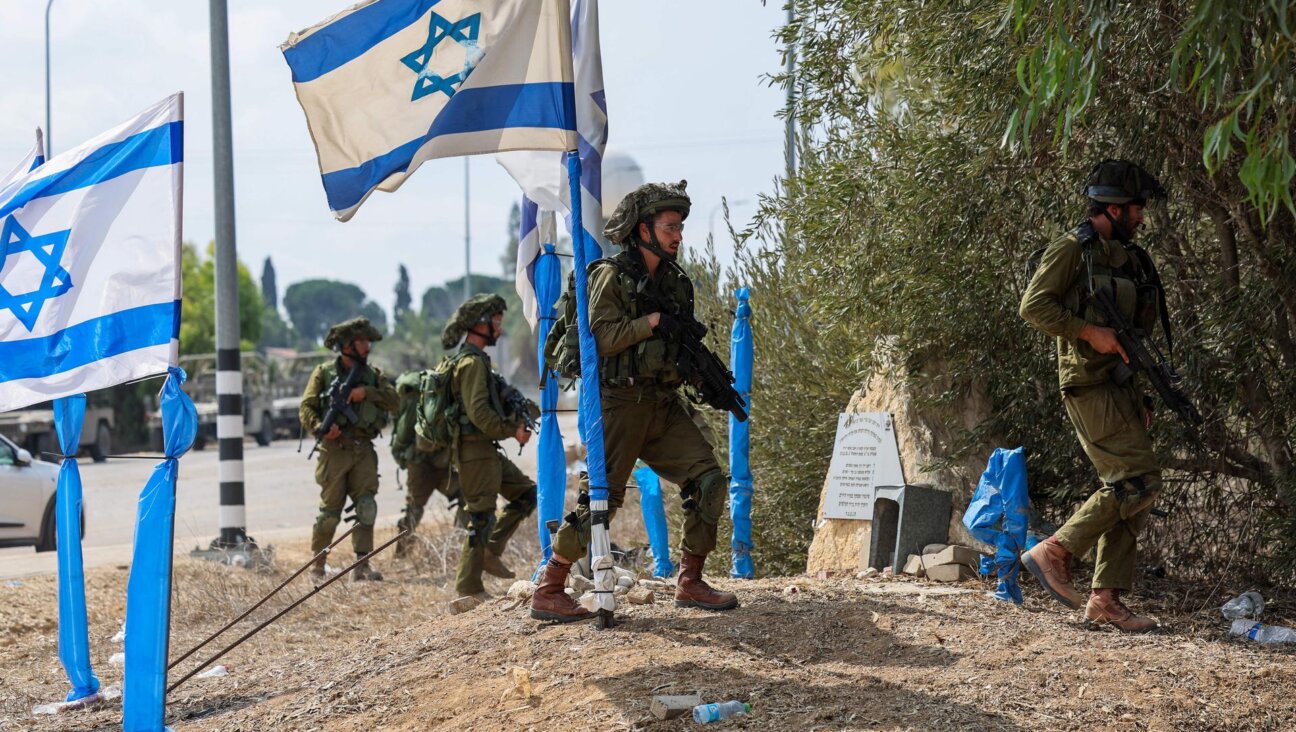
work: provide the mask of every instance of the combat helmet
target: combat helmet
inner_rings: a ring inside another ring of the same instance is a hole
[[[366,317],[360,316],[345,321],[332,326],[327,333],[324,340],[324,347],[333,350],[340,350],[348,344],[358,339],[364,339],[374,342],[382,340],[383,335]]]
[[[1148,199],[1166,198],[1166,191],[1159,181],[1149,173],[1136,164],[1125,160],[1108,159],[1097,164],[1092,170],[1085,184],[1084,193],[1091,200],[1100,203],[1123,204],[1132,203],[1143,206]]]
[[[691,208],[691,201],[686,191],[687,181],[682,179],[677,183],[650,183],[642,185],[624,197],[604,227],[604,235],[615,244],[625,247],[634,243],[637,225],[657,213],[670,210],[680,213],[683,218],[687,218]]]
[[[479,323],[489,322],[494,315],[504,313],[508,306],[500,295],[483,293],[471,297],[459,306],[444,328],[441,340],[443,347],[448,350],[454,348],[473,327]]]

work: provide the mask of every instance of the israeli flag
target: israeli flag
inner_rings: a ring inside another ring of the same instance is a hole
[[[347,221],[374,190],[394,191],[427,159],[516,150],[569,150],[576,146],[568,0],[368,0],[300,33],[293,33],[282,47],[315,146],[329,207],[340,221]]]
[[[180,264],[183,137],[182,96],[177,93],[91,141],[55,157],[0,190],[0,412],[163,373],[177,360],[181,288]]]
[[[8,187],[45,162],[45,156],[42,131],[37,127],[36,132],[36,145],[8,174],[0,177],[0,194]]]
[[[575,81],[575,107],[578,135],[577,147],[581,161],[582,214],[585,221],[577,228],[568,221],[569,231],[585,230],[587,246],[592,245],[590,261],[602,255],[596,244],[601,240],[602,222],[602,193],[601,178],[602,158],[608,141],[608,118],[602,68],[597,0],[575,0],[571,17]],[[571,209],[570,195],[564,153],[529,151],[504,153],[495,157],[521,187],[525,195],[545,210],[569,213]]]
[[[521,218],[516,266],[515,288],[521,300],[523,315],[534,331],[538,324],[538,308],[536,290],[536,267],[545,244],[553,244],[556,240],[556,224],[554,211],[540,210],[536,203],[523,195],[521,205]]]

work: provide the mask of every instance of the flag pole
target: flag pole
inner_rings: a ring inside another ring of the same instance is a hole
[[[470,158],[465,156],[463,160],[464,164],[464,227],[465,275],[463,288],[464,300],[470,299],[472,293],[471,280],[471,250],[470,217]]]
[[[599,629],[613,628],[616,602],[613,594],[615,583],[609,537],[608,486],[606,471],[597,346],[589,326],[588,290],[586,273],[589,262],[588,242],[582,212],[581,162],[577,151],[573,150],[567,156],[571,206],[577,313],[581,360],[581,380],[579,410],[581,414],[580,427],[586,447],[591,519],[591,566],[594,576],[595,609]]]

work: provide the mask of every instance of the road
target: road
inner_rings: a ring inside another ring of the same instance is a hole
[[[245,492],[248,534],[264,546],[274,540],[307,539],[317,511],[319,490],[313,479],[314,461],[306,460],[311,444],[307,441],[299,454],[296,440],[282,440],[265,447],[245,442]],[[156,462],[148,459],[112,459],[98,465],[87,459],[80,461],[85,502],[86,534],[82,543],[85,568],[130,563],[138,496]],[[218,453],[210,449],[190,452],[180,459],[174,546],[178,553],[186,553],[196,546],[205,548],[219,531]],[[378,526],[391,525],[399,518],[406,494],[396,486],[396,466],[383,436],[378,444],[380,479]],[[36,554],[31,547],[0,549],[0,580],[57,571],[56,552]],[[509,455],[526,474],[534,476],[537,439],[532,439],[519,458],[515,441],[503,443]],[[428,509],[443,508],[444,500],[434,495]],[[574,419],[563,425],[564,434],[575,434]]]

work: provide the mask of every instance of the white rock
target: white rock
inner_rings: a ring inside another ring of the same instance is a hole
[[[448,611],[453,615],[469,611],[481,605],[482,601],[476,597],[472,596],[464,596],[448,603]]]
[[[516,580],[510,587],[506,593],[508,597],[525,600],[530,598],[534,593],[537,585],[529,580]]]
[[[583,593],[593,589],[594,585],[593,581],[580,575],[572,573],[568,579],[568,586],[579,593]]]
[[[638,588],[628,592],[626,598],[629,603],[640,605],[652,604],[656,601],[656,596],[652,589],[644,588]]]

